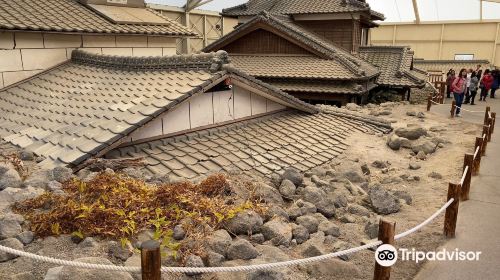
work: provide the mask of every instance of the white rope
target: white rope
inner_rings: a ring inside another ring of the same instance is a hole
[[[476,149],[475,153],[474,154],[474,158],[475,160],[479,152],[480,148],[479,145]]]
[[[436,212],[431,216],[423,222],[415,227],[405,232],[395,235],[395,238],[396,240],[407,236],[417,231],[428,224],[438,216],[452,204],[454,200],[454,198],[452,198]]]
[[[471,113],[484,113],[484,111],[475,111],[464,109],[463,107],[459,107],[455,105],[453,105],[453,107],[458,108],[463,111],[465,111]]]
[[[446,105],[448,104],[443,104],[436,102],[432,100],[430,101],[438,106],[442,105]]]
[[[466,166],[466,167],[463,172],[462,178],[461,179],[460,183],[462,186],[464,182],[467,174],[468,172],[469,166]]]

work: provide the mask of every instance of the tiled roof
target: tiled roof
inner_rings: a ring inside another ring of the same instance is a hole
[[[335,71],[339,71],[341,66],[344,72],[349,71],[352,75],[356,76],[360,79],[368,79],[381,73],[378,69],[362,59],[353,55],[339,47],[335,46],[318,36],[304,28],[294,23],[287,17],[270,15],[269,13],[263,12],[249,21],[243,24],[225,36],[206,47],[204,50],[209,51],[221,49],[234,38],[246,30],[252,30],[253,26],[259,23],[263,23],[284,33],[290,36],[309,47],[317,53],[324,59],[333,61],[331,65],[335,65],[336,69],[331,69],[331,72]]]
[[[381,72],[377,79],[377,84],[385,86],[410,87],[424,87],[426,80],[426,73],[417,69],[412,69],[413,52],[411,51],[409,47],[400,47],[362,46],[359,50],[359,55],[364,59],[379,68]]]
[[[170,35],[175,36],[191,36],[197,34],[176,22],[158,14],[157,15],[163,17],[168,24],[161,25],[139,24],[114,24],[82,4],[75,0],[0,0],[0,29],[15,30],[40,31],[73,32],[83,33],[126,34]]]
[[[72,61],[0,91],[0,138],[47,158],[43,163],[47,166],[62,165],[78,165],[85,160],[119,144],[121,140],[132,132],[196,93],[202,92],[227,77],[245,81],[253,87],[282,100],[290,107],[312,113],[317,112],[316,108],[290,96],[280,90],[255,79],[227,65],[228,60],[227,53],[223,52],[185,56],[138,58],[94,55],[74,50]]]
[[[277,173],[284,168],[291,166],[305,171],[330,161],[343,152],[349,145],[347,138],[355,131],[365,132],[369,131],[386,132],[390,131],[390,125],[374,122],[369,122],[357,117],[346,115],[333,109],[331,113],[327,112],[313,115],[295,112],[286,112],[245,122],[190,134],[117,149],[106,155],[111,158],[134,157],[144,157],[148,164],[146,168],[152,174],[170,174],[189,179],[215,171],[228,171],[232,170],[255,171],[265,176],[269,176],[273,173]]]
[[[451,68],[457,72],[463,68],[468,69],[476,69],[477,65],[482,65],[482,69],[491,69],[492,67],[491,63],[487,60],[470,60],[466,61],[460,60],[431,60],[415,59],[414,64],[418,67],[427,71],[441,71],[447,73]]]
[[[320,93],[343,94],[350,94],[357,95],[365,93],[363,86],[359,85],[352,81],[341,82],[321,81],[317,80],[315,81],[300,79],[302,80],[282,79],[264,79],[262,80],[284,91],[289,92],[303,92]]]
[[[376,19],[384,19],[384,15],[371,10],[369,5],[365,1],[353,0],[251,0],[247,3],[223,10],[223,14],[227,16],[248,16],[255,15],[263,11],[267,11],[273,14],[321,14],[363,12],[368,12]]]

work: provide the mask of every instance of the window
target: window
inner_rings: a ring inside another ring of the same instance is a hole
[[[455,60],[473,60],[474,58],[474,54],[456,54],[455,56]]]
[[[364,46],[368,45],[369,33],[369,29],[367,28],[362,28],[361,33],[361,45]]]

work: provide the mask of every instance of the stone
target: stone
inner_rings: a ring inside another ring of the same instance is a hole
[[[443,178],[443,176],[439,173],[434,171],[430,173],[429,172],[428,177],[435,179],[439,179],[438,180]]]
[[[365,226],[364,229],[364,231],[370,239],[374,239],[378,237],[379,225],[379,223],[378,222],[373,220],[369,220]]]
[[[281,217],[285,219],[285,220],[289,220],[290,218],[288,212],[279,206],[275,205],[271,205],[268,209],[264,215],[265,215],[265,220],[267,221],[272,219],[275,217]]]
[[[324,221],[320,223],[318,227],[318,230],[325,233],[325,235],[328,235],[336,237],[340,236],[340,230],[338,226],[333,223],[329,221]]]
[[[227,253],[227,256],[229,260],[235,260],[237,259],[248,260],[256,258],[258,254],[257,250],[254,248],[250,242],[244,239],[239,239],[235,241],[229,246]]]
[[[301,225],[307,229],[309,233],[313,233],[317,232],[320,221],[315,217],[312,215],[304,215],[306,216],[301,216],[296,219],[296,223],[300,225]]]
[[[296,189],[296,187],[293,182],[287,179],[283,180],[279,188],[279,191],[282,196],[289,199],[294,195],[295,195]]]
[[[186,233],[182,225],[176,225],[173,230],[173,235],[172,237],[176,240],[183,240],[185,237]]]
[[[418,126],[410,126],[412,127],[400,128],[396,129],[395,132],[396,135],[410,140],[416,140],[423,136],[427,136],[427,131],[425,128]]]
[[[60,274],[63,268],[63,266],[57,266],[59,267],[55,267],[48,269],[48,270],[45,276],[44,280],[60,280]]]
[[[396,135],[397,134],[392,134],[392,135],[388,137],[387,144],[392,150],[399,150],[401,147],[402,138]]]
[[[285,246],[289,246],[290,242],[292,238],[292,229],[291,225],[280,219],[274,219],[264,224],[261,228],[261,232],[267,240],[271,240],[272,244],[276,246],[282,245]]]
[[[65,266],[61,270],[59,274],[60,280],[114,280],[118,279],[123,280],[133,280],[132,276],[126,272],[113,271],[107,270],[97,270]],[[73,261],[79,262],[96,264],[109,265],[114,265],[110,261],[104,258],[100,257],[86,257],[77,259]]]
[[[361,169],[363,174],[365,175],[369,175],[371,174],[371,170],[369,169],[368,164],[364,163],[366,164],[361,165]]]
[[[414,153],[418,154],[419,152],[423,152],[427,155],[434,153],[436,150],[437,145],[433,143],[430,141],[425,140],[420,143],[414,144],[411,149]]]
[[[268,185],[263,183],[259,183],[255,189],[255,195],[261,199],[264,202],[272,204],[283,204],[283,199],[279,191],[276,189]]]
[[[347,214],[346,214],[342,216],[339,220],[344,223],[356,223],[356,218],[354,216]]]
[[[132,245],[128,242],[125,246],[123,246],[119,243],[115,241],[110,241],[109,244],[108,248],[108,252],[109,256],[113,257],[120,260],[125,261],[130,257],[131,257],[133,253],[133,249]]]
[[[317,207],[312,203],[311,203],[300,199],[296,201],[296,204],[299,208],[300,206],[301,215],[313,214],[317,212]]]
[[[20,233],[15,237],[25,245],[27,245],[31,243],[34,239],[34,233],[31,231],[25,231]]]
[[[24,184],[26,186],[31,186],[35,188],[41,188],[45,189],[47,186],[48,182],[53,180],[52,176],[49,171],[45,170],[39,170],[31,174],[25,179]]]
[[[53,179],[54,180],[58,182],[63,183],[71,179],[73,175],[73,173],[72,169],[66,167],[60,166],[61,167],[56,167],[50,171]]]
[[[300,251],[300,252],[302,256],[307,258],[309,257],[313,257],[323,255],[325,254],[323,243],[325,238],[324,239],[324,235],[322,238],[312,238],[300,245],[301,250]]]
[[[8,220],[15,221],[21,225],[25,222],[25,220],[23,216],[19,214],[17,214],[10,212],[8,212],[0,216],[0,220]]]
[[[186,262],[185,266],[188,267],[205,267],[202,258],[196,255],[189,255],[186,260]],[[186,273],[186,275],[191,276],[193,276],[201,274],[202,273]]]
[[[280,271],[270,270],[256,270],[258,271],[253,271],[248,274],[247,279],[248,280],[282,280],[286,279],[284,273]]]
[[[218,253],[211,251],[209,251],[206,256],[207,266],[212,267],[216,267],[221,266],[224,261],[225,261],[225,257],[222,255]]]
[[[347,110],[354,111],[358,111],[362,108],[360,106],[355,103],[347,103],[345,107]]]
[[[230,232],[236,235],[258,233],[260,228],[263,224],[263,220],[256,212],[252,211],[245,211],[239,213],[233,218],[226,223],[225,228]]]
[[[408,116],[417,116],[417,113],[414,111],[407,111],[406,114]]]
[[[411,140],[404,138],[401,137],[400,140],[400,147],[403,148],[410,149],[412,148],[412,144],[413,144]]]
[[[13,220],[1,220],[0,223],[0,240],[16,237],[20,232],[21,234],[22,229],[20,225],[17,221]]]
[[[350,182],[355,183],[361,183],[366,181],[364,177],[357,172],[358,171],[350,170],[352,171],[348,171],[343,174],[344,176],[344,178],[348,179]]]
[[[99,244],[94,238],[90,237],[86,237],[82,242],[80,242],[78,246],[81,248],[91,248],[98,247],[99,245]]]
[[[62,184],[60,182],[53,180],[54,181],[49,181],[47,184],[47,190],[53,192],[62,192]]]
[[[124,262],[124,266],[129,267],[141,267],[141,255],[139,254],[134,254]],[[135,272],[137,273],[132,273],[133,278],[136,279],[141,279],[141,272]]]
[[[282,181],[281,176],[279,174],[273,173],[270,178],[270,182],[276,187],[279,187]]]
[[[376,213],[385,215],[393,213],[399,212],[400,208],[399,200],[379,185],[375,185],[370,189],[369,194],[370,202]]]
[[[231,237],[227,231],[222,229],[216,231],[210,236],[208,238],[206,242],[207,242],[207,247],[211,249],[213,251],[224,256],[226,255],[228,249],[232,242],[232,238]]]
[[[301,244],[308,240],[310,235],[308,229],[301,225],[294,225],[292,231],[292,238],[297,241],[296,242],[297,244]]]
[[[250,237],[250,241],[254,243],[261,244],[265,242],[265,236],[264,238],[263,234],[259,233],[260,234],[255,234],[251,236]]]
[[[43,189],[36,188],[29,186],[28,187],[22,188],[13,188],[11,187],[7,188],[0,192],[0,196],[5,196],[5,200],[11,202],[9,203],[19,202],[38,197],[44,193]]]
[[[421,165],[417,163],[413,162],[410,162],[409,165],[409,169],[412,170],[417,170],[421,168]]]
[[[323,177],[327,175],[327,170],[323,167],[316,167],[311,170],[312,174],[317,176],[319,177]]]
[[[18,188],[22,186],[22,181],[20,177],[18,172],[14,169],[10,169],[0,175],[0,191],[5,189],[9,187],[14,188]]]
[[[420,151],[416,154],[416,158],[420,160],[426,160],[427,157],[425,152],[424,151]]]
[[[379,160],[377,160],[372,162],[371,166],[376,168],[379,169],[383,169],[388,167],[388,162]]]
[[[403,199],[407,205],[412,205],[412,197],[410,193],[406,191],[398,190],[399,191],[394,191],[393,194],[396,197],[400,199]]]
[[[17,250],[23,250],[24,246],[23,245],[18,239],[14,238],[6,238],[8,239],[1,240],[0,243],[1,246],[8,247]],[[18,256],[13,254],[7,253],[3,251],[0,251],[0,263],[8,261],[17,258]]]
[[[33,273],[29,272],[21,272],[23,273],[18,273],[13,275],[8,279],[10,280],[32,280],[33,278]]]
[[[315,205],[317,209],[317,211],[329,218],[335,216],[336,212],[334,202],[332,198],[327,196],[327,195],[322,189],[315,187],[309,186],[304,189],[302,195],[304,200],[311,203]]]
[[[302,185],[304,181],[304,177],[300,172],[298,169],[292,168],[287,168],[284,172],[282,176],[282,180],[289,180],[296,186],[300,186]]]
[[[28,151],[25,150],[20,153],[19,158],[24,161],[34,161],[35,157],[34,153],[29,151]]]
[[[334,197],[334,206],[337,208],[346,207],[348,204],[348,200],[346,195],[342,193],[338,194],[337,193]]]
[[[366,217],[370,217],[370,213],[371,214],[369,210],[362,206],[357,204],[353,204],[349,205],[347,210],[349,213],[357,215]]]
[[[290,219],[294,220],[298,217],[302,215],[302,212],[300,207],[295,204],[292,204],[287,210],[287,215],[288,215]]]

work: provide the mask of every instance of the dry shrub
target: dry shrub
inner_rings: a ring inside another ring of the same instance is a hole
[[[231,191],[227,178],[221,174],[212,175],[197,185],[187,182],[168,184],[152,187],[139,180],[133,179],[123,175],[101,173],[89,182],[73,179],[63,184],[64,195],[46,193],[41,196],[15,205],[15,210],[24,215],[26,219],[30,221],[31,229],[39,236],[44,236],[64,234],[72,234],[80,237],[89,236],[96,236],[120,240],[123,244],[134,238],[140,231],[147,229],[154,229],[154,238],[161,241],[163,246],[170,248],[174,252],[180,251],[184,256],[188,253],[201,253],[200,241],[212,230],[220,229],[223,223],[232,218],[239,212],[249,209],[262,213],[264,207],[252,198],[240,205],[233,205],[226,202],[231,201],[228,197]],[[187,232],[186,244],[177,244],[172,238],[172,227],[182,222]]]

